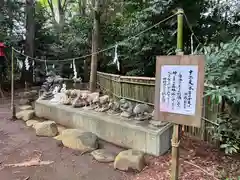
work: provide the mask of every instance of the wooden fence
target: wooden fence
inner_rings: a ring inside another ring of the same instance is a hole
[[[132,101],[142,103],[146,103],[154,107],[155,85],[155,78],[144,77],[124,76],[117,75],[100,72],[97,72],[97,82],[100,89],[104,91],[108,94],[118,99],[123,98]],[[213,138],[213,132],[209,131],[209,127],[213,127],[218,125],[214,121],[217,117],[219,110],[219,105],[211,105],[208,98],[204,98],[203,108],[202,113],[202,127],[198,128],[185,126],[184,129],[189,135],[199,138],[208,142],[214,145],[218,144]]]

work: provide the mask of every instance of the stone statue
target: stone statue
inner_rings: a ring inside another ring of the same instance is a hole
[[[121,115],[122,117],[129,118],[133,115],[133,107],[132,103],[126,100],[126,99],[122,99],[118,102],[120,103],[120,108],[122,112]]]
[[[88,105],[90,107],[88,108],[86,109],[93,109],[93,105],[92,107],[93,103],[93,101],[99,97],[99,92],[90,93],[84,92],[86,93],[82,93],[82,100],[84,101],[85,107],[85,109]]]
[[[65,93],[67,89],[66,88],[66,84],[64,83],[63,82],[62,87],[60,91],[61,93]]]
[[[138,104],[134,107],[133,112],[136,117],[133,119],[141,121],[146,120],[151,118],[151,114],[150,114],[151,112],[150,107],[146,104]]]
[[[55,88],[55,86],[60,86],[61,88],[61,83],[62,85],[63,80],[60,76],[56,75],[53,71],[51,71],[45,76],[47,76],[45,81],[41,87],[39,93],[39,99],[50,99],[54,98],[54,95],[52,93]]]
[[[120,108],[120,104],[112,99],[111,99],[108,105],[109,110],[108,111],[109,114],[119,114],[121,110]]]
[[[58,104],[60,103],[62,94],[65,94],[63,93],[59,93],[60,87],[61,86],[55,86],[54,90],[52,91],[53,97],[54,98],[50,100],[51,103]]]
[[[81,93],[77,93],[77,96],[73,99],[72,103],[72,107],[77,108],[83,107],[85,104],[81,97]]]
[[[95,108],[96,111],[101,112],[105,112],[109,110],[109,108],[108,104],[110,99],[108,95],[103,95],[105,96],[97,97],[95,98],[93,102],[94,103],[98,104],[97,105],[97,108]]]

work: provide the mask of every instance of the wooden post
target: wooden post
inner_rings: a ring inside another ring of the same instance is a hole
[[[14,120],[16,119],[16,114],[14,113],[16,113],[15,109],[14,98],[14,92],[15,94],[14,89],[14,51],[12,47],[11,62],[11,105],[12,115],[11,119]]]
[[[171,139],[172,147],[172,165],[171,176],[171,180],[178,180],[179,172],[179,150],[180,138],[181,126],[177,124],[174,124],[173,130],[172,141]],[[178,9],[178,13],[177,20],[178,24],[177,35],[177,49],[176,51],[177,55],[183,55],[183,15],[184,11],[182,9]]]

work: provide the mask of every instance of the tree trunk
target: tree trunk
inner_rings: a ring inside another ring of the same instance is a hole
[[[100,7],[100,0],[95,0],[95,7],[93,11],[94,11],[94,22],[93,26],[92,41],[92,53],[93,53],[91,61],[91,65],[90,82],[90,91],[92,92],[96,91],[96,88],[97,72],[98,54],[96,54],[99,48],[99,37],[100,19],[100,15],[99,11]]]
[[[34,48],[35,30],[35,1],[33,0],[26,0],[26,35],[25,50],[25,54],[31,57],[34,57]],[[26,68],[23,69],[24,73],[21,75],[25,76],[23,77],[26,83],[32,83],[33,81],[33,75],[32,77],[33,70],[31,66],[31,59],[29,59],[30,67],[30,68],[27,72]]]
[[[4,2],[4,0],[0,0],[0,13],[4,13],[3,12]],[[4,14],[2,14],[2,15],[3,15]]]
[[[86,2],[87,4],[86,0],[78,0],[79,12],[81,16],[85,17],[86,15]]]

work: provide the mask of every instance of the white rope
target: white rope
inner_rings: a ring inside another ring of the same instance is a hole
[[[138,36],[152,29],[162,23],[170,19],[179,13],[176,13],[162,20],[150,27],[133,36],[127,38],[117,43],[114,43],[120,45],[122,43],[130,40],[133,39]],[[111,49],[115,48],[116,45],[113,45],[109,46],[109,47],[98,51],[90,54],[72,58],[60,60],[48,60],[48,62],[57,62],[72,61],[73,59],[77,60],[78,59],[83,59],[99,53],[107,51]],[[44,62],[45,60],[37,58],[35,58],[31,57],[32,60],[41,61],[39,62]],[[15,52],[24,56],[28,56],[24,54],[12,47]]]

